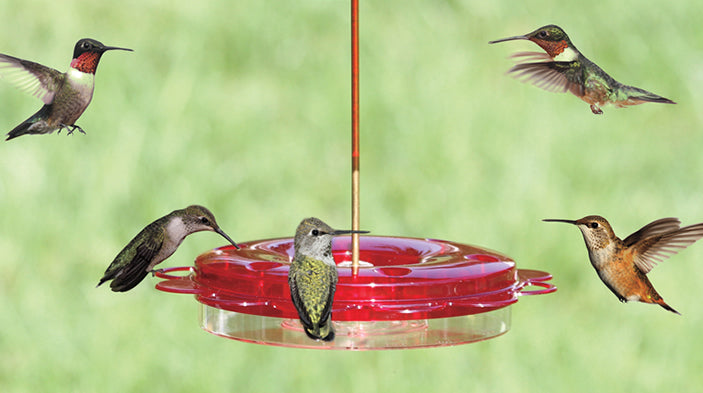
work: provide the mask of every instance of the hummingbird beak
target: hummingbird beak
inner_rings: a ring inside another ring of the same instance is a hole
[[[239,250],[240,248],[223,230],[218,227],[219,228],[215,228],[214,231],[222,236],[230,242],[235,248]]]
[[[133,51],[133,50],[128,48],[114,47],[110,46],[106,46],[102,48],[102,51],[103,53],[110,50],[120,50],[129,51]]]
[[[369,231],[364,231],[346,230],[335,230],[329,233],[331,235],[336,235],[351,234],[355,233],[362,234],[369,233]]]
[[[567,223],[575,225],[578,223],[574,220],[556,219],[544,219],[541,221],[546,222],[558,222]]]
[[[502,42],[514,40],[529,40],[529,37],[528,37],[524,35],[519,35],[521,36],[515,36],[501,39],[490,41],[489,40],[489,44],[499,43]]]

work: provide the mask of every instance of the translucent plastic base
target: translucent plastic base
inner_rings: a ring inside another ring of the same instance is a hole
[[[418,320],[374,321],[333,321],[336,336],[333,342],[327,342],[312,340],[305,335],[299,320],[273,317],[266,317],[228,311],[202,304],[200,308],[201,325],[203,329],[216,335],[241,341],[278,346],[317,349],[363,350],[399,349],[450,346],[485,340],[506,333],[510,328],[510,306],[484,313],[455,317]]]

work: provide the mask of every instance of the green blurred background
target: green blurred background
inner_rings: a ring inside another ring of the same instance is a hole
[[[450,348],[398,351],[344,352],[288,349],[247,344],[215,337],[198,328],[197,303],[190,297],[158,292],[151,277],[132,291],[121,295],[94,286],[118,251],[147,223],[175,209],[197,202],[212,209],[222,227],[237,241],[292,235],[300,219],[314,214],[336,227],[350,226],[350,26],[348,1],[204,1],[129,0],[118,2],[26,0],[0,2],[1,51],[66,71],[75,42],[86,36],[136,52],[107,52],[98,68],[94,101],[78,122],[89,134],[26,136],[0,145],[0,389],[4,392],[103,392],[288,391],[596,391],[641,392],[690,391],[703,385],[700,291],[703,245],[695,245],[657,267],[649,276],[665,300],[684,315],[680,317],[653,305],[621,304],[596,277],[577,228],[539,222],[543,218],[577,218],[594,213],[608,218],[621,238],[656,218],[675,216],[687,224],[703,221],[703,112],[700,108],[703,86],[703,2],[691,1],[662,3],[634,1],[361,1],[362,227],[378,235],[425,236],[481,245],[512,255],[520,267],[550,271],[559,289],[555,294],[523,299],[513,307],[512,329],[504,336],[484,342]],[[603,116],[594,116],[585,103],[570,95],[549,93],[505,76],[513,51],[538,49],[527,41],[488,46],[488,40],[526,33],[551,22],[563,27],[578,48],[615,78],[677,101],[676,106],[649,104],[623,109],[607,106]],[[42,106],[38,100],[0,83],[0,128],[7,132]],[[189,265],[198,253],[224,244],[219,236],[202,232],[187,239],[163,267]]]

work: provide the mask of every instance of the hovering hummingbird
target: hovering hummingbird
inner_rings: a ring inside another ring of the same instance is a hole
[[[604,283],[618,298],[621,302],[634,301],[657,304],[667,310],[679,314],[662,299],[648,279],[646,275],[657,264],[703,237],[703,223],[688,226],[681,228],[678,218],[664,218],[651,222],[622,240],[617,237],[606,219],[600,216],[593,215],[576,220],[550,219],[542,220],[546,222],[562,222],[576,225],[581,231],[587,247],[591,263]]]
[[[601,106],[607,103],[611,103],[617,107],[641,104],[647,102],[653,102],[675,104],[673,101],[639,88],[622,84],[615,80],[598,66],[589,60],[576,49],[565,32],[559,27],[555,25],[547,25],[525,35],[510,37],[489,42],[489,44],[513,40],[529,40],[537,44],[548,53],[534,52],[520,52],[513,55],[520,63],[512,67],[508,72],[545,90],[555,92],[570,92],[589,104],[593,114],[602,114]]]
[[[94,87],[94,76],[100,59],[103,53],[109,50],[119,50],[132,51],[131,49],[106,46],[94,39],[81,39],[75,45],[73,57],[68,71],[64,73],[37,63],[3,54],[0,54],[0,78],[5,78],[11,83],[22,90],[31,94],[42,100],[45,105],[36,113],[9,132],[6,141],[25,134],[45,134],[66,128],[71,135],[76,130],[86,134],[75,122],[88,106],[92,98]]]
[[[165,216],[158,219],[147,226],[133,239],[120,252],[109,266],[97,286],[101,286],[105,281],[112,280],[110,286],[113,292],[124,292],[130,290],[142,281],[148,273],[155,273],[154,267],[173,254],[186,236],[199,231],[212,231],[221,235],[239,250],[239,246],[217,225],[214,215],[206,208],[198,205],[192,205],[183,209],[174,211]]]
[[[298,225],[294,241],[295,256],[290,266],[288,278],[292,299],[304,328],[306,334],[313,339],[327,341],[333,341],[335,334],[330,322],[332,304],[338,278],[337,268],[332,253],[332,239],[335,235],[355,233],[369,233],[365,231],[334,230],[318,218],[306,218]]]

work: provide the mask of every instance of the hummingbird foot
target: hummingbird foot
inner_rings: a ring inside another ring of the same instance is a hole
[[[85,135],[86,134],[84,130],[79,126],[77,125],[67,126],[63,125],[64,127],[68,129],[68,131],[67,135],[72,135],[75,130],[77,130],[83,134]]]
[[[152,274],[152,277],[155,277],[157,273],[163,273],[164,271],[164,269],[153,269],[147,272]]]
[[[598,115],[603,114],[602,108],[601,110],[597,105],[591,103],[590,108],[592,110],[593,114],[597,114]]]

